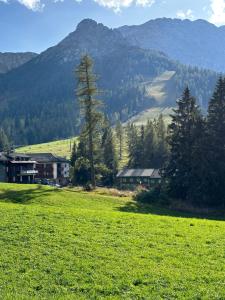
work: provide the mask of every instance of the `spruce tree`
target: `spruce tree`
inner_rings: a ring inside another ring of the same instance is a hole
[[[140,157],[142,149],[141,151],[140,147],[140,140],[137,127],[133,124],[128,124],[127,128],[128,152],[128,159],[129,157],[128,166],[131,168],[139,168],[140,166]]]
[[[164,171],[164,175],[168,184],[168,190],[171,196],[186,201],[190,202],[192,196],[190,192],[191,186],[193,184],[192,163],[193,145],[195,142],[195,136],[194,132],[196,127],[197,121],[200,116],[200,112],[196,102],[195,98],[191,96],[189,89],[190,88],[186,88],[184,92],[182,97],[177,102],[178,108],[174,110],[174,114],[172,116],[172,122],[169,126],[169,134],[170,156],[167,164]]]
[[[106,176],[105,176],[104,180],[106,185],[112,185],[114,182],[118,166],[118,161],[116,153],[113,132],[109,122],[107,119],[105,119],[101,145],[103,162],[108,171]]]
[[[166,158],[168,154],[168,150],[167,137],[166,126],[162,115],[161,113],[157,121],[156,122],[155,128],[157,140],[156,150],[155,152],[154,167],[157,168],[162,168],[165,162]]]
[[[192,200],[192,204],[199,206],[204,206],[207,204],[208,192],[208,186],[210,185],[209,176],[208,152],[207,146],[206,123],[205,119],[199,114],[196,120],[195,126],[193,130],[193,137],[191,157],[191,177],[190,184],[188,192],[188,196],[187,198]]]
[[[98,92],[96,84],[97,77],[93,72],[93,62],[89,55],[84,55],[81,59],[81,61],[76,71],[77,75],[78,83],[77,94],[80,104],[81,112],[84,117],[84,125],[83,130],[86,134],[88,138],[88,158],[90,162],[91,182],[93,189],[96,185],[95,166],[94,156],[95,138],[95,134],[99,123],[101,119],[101,115],[99,109],[102,104],[102,102],[94,98]]]
[[[225,173],[225,79],[220,77],[217,84],[215,91],[211,100],[210,101],[208,109],[207,128],[207,135],[208,155],[207,160],[208,160],[209,184],[207,190],[208,200],[208,204],[217,206],[220,205],[225,205],[225,187],[224,183]]]
[[[123,140],[124,136],[123,127],[120,121],[117,121],[115,129],[116,133],[116,135],[119,145],[119,160],[122,160],[122,156],[123,144]]]
[[[150,121],[148,121],[145,131],[145,138],[143,146],[144,150],[144,162],[145,168],[154,168],[155,166],[155,161],[156,143],[156,138],[155,129],[152,122]]]
[[[75,141],[73,144],[70,160],[71,166],[75,166],[74,165],[78,157],[77,154],[77,145]]]

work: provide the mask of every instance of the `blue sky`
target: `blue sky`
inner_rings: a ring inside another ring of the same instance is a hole
[[[23,51],[31,51],[40,52],[57,43],[69,33],[75,29],[77,24],[84,18],[91,18],[110,27],[116,27],[127,24],[140,24],[152,19],[160,17],[183,18],[188,18],[194,20],[199,18],[208,20],[218,26],[225,25],[225,0],[0,0],[0,52],[10,51],[14,52]]]

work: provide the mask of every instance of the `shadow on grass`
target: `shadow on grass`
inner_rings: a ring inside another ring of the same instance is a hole
[[[148,214],[152,214],[162,216],[180,217],[185,218],[191,218],[204,219],[221,221],[225,221],[225,211],[211,211],[206,213],[190,212],[181,211],[169,208],[170,207],[165,207],[154,204],[145,204],[138,202],[134,201],[130,201],[123,206],[118,208],[119,211],[131,213]]]
[[[0,192],[0,202],[16,203],[21,204],[29,204],[29,203],[44,197],[48,196],[53,192],[62,192],[58,189],[47,189],[44,187],[40,185],[35,188],[19,189],[19,184],[18,186],[18,190],[4,190]]]

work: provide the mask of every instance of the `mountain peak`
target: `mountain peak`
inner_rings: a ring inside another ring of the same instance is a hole
[[[91,19],[87,19],[89,18],[85,19],[84,19],[77,25],[76,32],[81,32],[85,31],[85,32],[89,31],[93,32],[93,30],[108,30],[106,31],[110,30],[109,28],[101,23],[97,23],[95,20]]]
[[[102,55],[113,51],[119,47],[127,44],[121,33],[119,31],[111,29],[106,26],[91,19],[83,19],[77,26],[76,30],[71,33],[55,47],[50,51],[57,52],[57,57],[61,57],[65,62],[65,60],[70,61],[75,57],[79,57],[83,53],[88,53],[93,56],[97,57]],[[49,53],[46,54],[49,55]]]
[[[85,28],[85,29],[88,28],[96,27],[98,24],[96,21],[88,18],[84,19],[77,25],[77,30],[79,30]]]

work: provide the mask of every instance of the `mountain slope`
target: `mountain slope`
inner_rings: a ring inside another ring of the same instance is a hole
[[[225,26],[218,27],[204,20],[199,20],[195,21],[163,18],[161,19],[151,20],[141,25],[133,26],[123,26],[118,29],[132,44],[147,49],[154,49],[165,53],[170,57],[179,61],[184,64],[198,66],[204,68],[212,69],[219,72],[225,72],[225,62],[224,58],[225,48],[224,49],[225,41]]]
[[[78,106],[75,97],[76,80],[74,71],[83,53],[89,53],[94,59],[96,72],[99,76],[99,89],[105,91],[99,96],[105,101],[105,111],[113,121],[119,117],[124,121],[141,111],[157,105],[172,106],[180,95],[185,86],[189,84],[192,91],[198,98],[201,105],[205,107],[211,95],[217,77],[216,73],[195,68],[186,67],[170,59],[162,53],[152,50],[144,50],[138,47],[130,45],[118,30],[112,30],[91,20],[84,20],[78,25],[77,29],[68,36],[64,40],[54,47],[50,48],[22,66],[6,74],[0,76],[0,117],[3,126],[16,144],[28,144],[44,142],[76,135],[80,119]],[[171,84],[167,84],[168,95],[161,104],[149,90],[149,83],[167,71],[175,73],[171,78]]]
[[[14,69],[24,64],[30,60],[38,55],[38,54],[30,52],[20,53],[12,53],[6,52],[8,53],[1,53],[0,51],[0,73],[6,73],[13,69]]]

